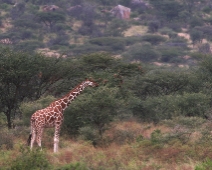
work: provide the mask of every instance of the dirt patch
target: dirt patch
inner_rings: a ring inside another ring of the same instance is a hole
[[[43,48],[45,49],[39,49],[37,50],[39,54],[40,53],[46,55],[44,56],[53,57],[57,57],[57,58],[61,57],[65,58],[68,56],[66,55],[62,55],[56,51],[55,50],[51,50],[47,48]]]
[[[140,36],[146,33],[147,33],[148,28],[146,27],[148,26],[133,26],[131,27],[127,30],[124,32],[124,35],[125,37],[130,36]]]

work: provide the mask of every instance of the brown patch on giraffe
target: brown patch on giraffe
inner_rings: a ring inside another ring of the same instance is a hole
[[[55,117],[51,117],[49,120],[50,124],[52,121],[53,123],[55,119],[53,118]]]
[[[58,117],[57,120],[60,121],[63,119],[60,117]]]
[[[65,108],[66,107],[66,103],[62,102],[61,105],[62,108]]]

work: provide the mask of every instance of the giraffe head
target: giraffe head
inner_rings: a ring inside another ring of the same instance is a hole
[[[93,80],[91,79],[86,79],[86,81],[85,82],[89,85],[87,86],[95,87],[99,85]]]

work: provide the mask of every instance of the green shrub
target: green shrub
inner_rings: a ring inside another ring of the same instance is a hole
[[[37,150],[35,149],[31,151],[27,146],[27,148],[23,147],[21,147],[20,152],[21,152],[20,154],[15,160],[11,161],[9,170],[39,170],[43,169],[48,170],[52,170],[52,168],[48,160],[47,160],[45,152],[41,151],[37,149]]]
[[[155,97],[149,97],[145,99],[147,100],[143,100],[136,106],[133,109],[134,114],[141,118],[144,121],[152,121],[157,123],[158,122],[162,120],[169,119],[170,119],[177,116],[190,116],[205,117],[206,112],[210,107],[209,102],[210,104],[210,99],[207,95],[200,93],[185,93],[182,95],[170,95]]]
[[[40,27],[38,23],[36,23],[32,20],[26,19],[18,19],[14,21],[13,22],[14,27],[21,27],[25,29],[28,28],[34,29],[38,29]]]
[[[206,120],[200,117],[188,117],[181,116],[177,117],[175,119],[169,120],[164,120],[163,123],[168,126],[172,128],[177,127],[175,126],[179,126],[183,127],[182,126],[188,129],[192,129],[193,130],[201,128],[201,127],[206,121]]]
[[[195,170],[207,170],[212,169],[212,160],[208,158],[204,161],[204,162],[199,165],[198,164],[195,168]]]
[[[157,50],[160,51],[161,57],[160,61],[161,60],[163,62],[175,62],[177,58],[177,57],[182,56],[184,55],[182,54],[184,54],[182,50],[179,49],[181,48],[175,47],[165,46]]]
[[[5,3],[1,3],[3,4],[0,4],[0,9],[5,10],[5,11],[9,9],[10,7],[11,6]]]
[[[64,166],[56,169],[57,170],[89,170],[89,167],[88,169],[84,163],[76,162],[78,163],[71,163]]]
[[[28,40],[30,41],[25,41],[21,42],[16,45],[15,44],[15,48],[16,50],[25,51],[31,51],[29,52],[33,51],[38,48],[43,48],[44,46],[45,45],[41,42],[36,40]]]
[[[11,130],[10,132],[8,129],[0,129],[0,148],[3,147],[7,149],[13,149],[14,141],[13,143],[14,139],[14,136]]]
[[[148,24],[148,31],[152,33],[153,33],[157,32],[160,26],[160,22],[156,20],[152,20],[154,21],[149,21]]]
[[[79,137],[84,140],[91,141],[93,145],[96,145],[101,138],[100,133],[99,135],[98,130],[93,128],[89,126],[87,126],[79,128],[79,132],[80,136]]]
[[[75,55],[90,54],[95,52],[104,51],[110,51],[110,48],[106,46],[101,46],[93,44],[87,43],[85,43],[85,44],[74,47],[76,48],[71,49],[71,53],[72,51]]]
[[[171,38],[177,37],[177,33],[172,30],[172,29],[165,27],[160,29],[159,28],[159,33],[161,33],[163,35],[168,35],[170,39]]]
[[[128,60],[139,60],[145,62],[149,62],[154,61],[158,59],[160,55],[150,44],[135,44],[130,47],[129,48],[126,53],[123,54],[124,57]]]
[[[136,43],[144,41],[142,40],[142,36],[130,36],[125,38],[125,42],[127,46],[132,45]]]
[[[147,35],[142,36],[142,40],[145,41],[146,41],[152,44],[153,45],[157,45],[158,44],[166,41],[166,38],[163,36],[151,34]]]
[[[160,130],[157,129],[155,130],[151,133],[151,135],[150,139],[153,144],[160,144],[162,141],[162,134]]]
[[[116,129],[114,133],[115,135],[113,139],[111,139],[112,141],[119,145],[122,145],[127,143],[131,143],[135,140],[139,141],[137,140],[141,139],[141,135],[140,138],[136,138],[136,134],[132,133],[132,131],[125,129],[121,130],[123,129]]]
[[[103,37],[99,38],[94,38],[89,40],[89,43],[94,44],[100,46],[105,46],[109,47],[113,50],[117,51],[118,50],[124,50],[125,46],[125,40],[123,38],[111,37]]]

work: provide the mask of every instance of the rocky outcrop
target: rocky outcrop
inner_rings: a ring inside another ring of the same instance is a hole
[[[125,20],[130,18],[131,10],[130,8],[120,5],[115,6],[111,11],[110,9],[110,12],[111,14],[117,18]]]

